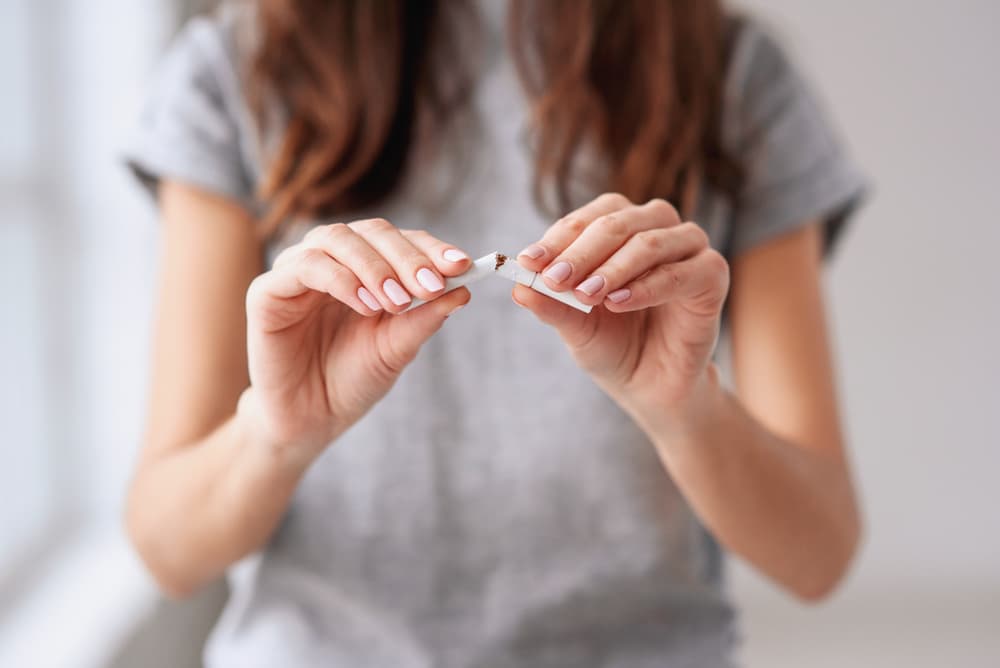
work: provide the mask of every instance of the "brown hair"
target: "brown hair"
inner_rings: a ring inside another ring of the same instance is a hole
[[[523,84],[531,98],[536,154],[535,194],[538,201],[565,211],[570,199],[569,184],[582,145],[596,149],[606,168],[594,189],[619,191],[637,202],[658,196],[672,201],[690,216],[700,184],[707,179],[729,189],[739,172],[720,150],[718,127],[725,62],[726,20],[717,0],[511,0],[509,39]],[[475,12],[462,0],[259,0],[261,40],[252,63],[250,99],[260,122],[265,123],[265,99],[276,98],[288,114],[286,130],[259,191],[270,207],[265,226],[271,229],[288,216],[320,216],[377,202],[397,187],[417,132],[441,132],[468,98],[475,71],[462,41],[474,27]]]

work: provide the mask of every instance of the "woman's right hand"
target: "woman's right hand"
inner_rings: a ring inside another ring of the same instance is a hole
[[[471,266],[468,255],[425,232],[399,230],[383,219],[320,226],[310,231],[300,243],[280,253],[272,269],[256,278],[247,292],[248,359],[251,385],[241,399],[238,413],[252,426],[255,437],[289,450],[295,460],[308,463],[334,438],[363,416],[389,390],[404,367],[413,360],[422,344],[439,329],[446,317],[470,300],[469,292],[463,287],[443,295],[444,276],[458,276]],[[415,296],[429,302],[401,315]]]

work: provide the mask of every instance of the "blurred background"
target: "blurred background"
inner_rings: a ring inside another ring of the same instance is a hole
[[[1000,666],[1000,281],[994,268],[1000,241],[1000,76],[1000,4],[994,0],[884,0],[874,3],[821,0],[754,0],[740,3],[770,24],[812,80],[876,188],[829,267],[828,285],[846,423],[866,510],[868,537],[848,582],[830,601],[809,609],[794,603],[738,562],[731,565],[731,586],[742,609],[745,666]],[[176,28],[198,3],[169,0],[1,0],[0,13],[0,283],[3,287],[0,361],[0,666],[197,666],[201,643],[225,594],[220,586],[184,603],[163,603],[123,538],[119,520],[123,494],[141,431],[158,233],[154,211],[117,159],[156,59]]]

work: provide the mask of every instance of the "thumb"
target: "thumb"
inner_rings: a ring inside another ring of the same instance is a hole
[[[597,319],[596,314],[586,314],[558,301],[524,286],[516,285],[512,293],[512,298],[515,303],[531,311],[543,322],[555,328],[563,339],[565,343],[571,347],[581,346],[592,338]]]
[[[422,344],[440,329],[447,317],[469,302],[471,295],[467,288],[460,287],[400,315],[386,315],[387,325],[383,330],[384,335],[380,347],[384,361],[395,371],[399,372],[414,359]]]

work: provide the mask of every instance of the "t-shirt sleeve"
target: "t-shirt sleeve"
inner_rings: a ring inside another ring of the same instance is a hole
[[[743,26],[735,44],[726,86],[727,109],[723,118],[723,140],[726,148],[743,167],[742,182],[736,198],[729,252],[734,256],[813,221],[821,221],[825,227],[826,250],[830,251],[850,216],[862,201],[866,190],[865,180],[848,156],[815,96],[774,40],[752,23]]]
[[[212,18],[200,17],[188,23],[174,39],[157,70],[124,157],[131,171],[154,196],[161,180],[170,179],[196,186],[210,192],[231,198],[248,207],[252,207],[253,189],[240,149],[239,124],[230,99],[234,85],[231,63],[227,61],[218,26]]]

